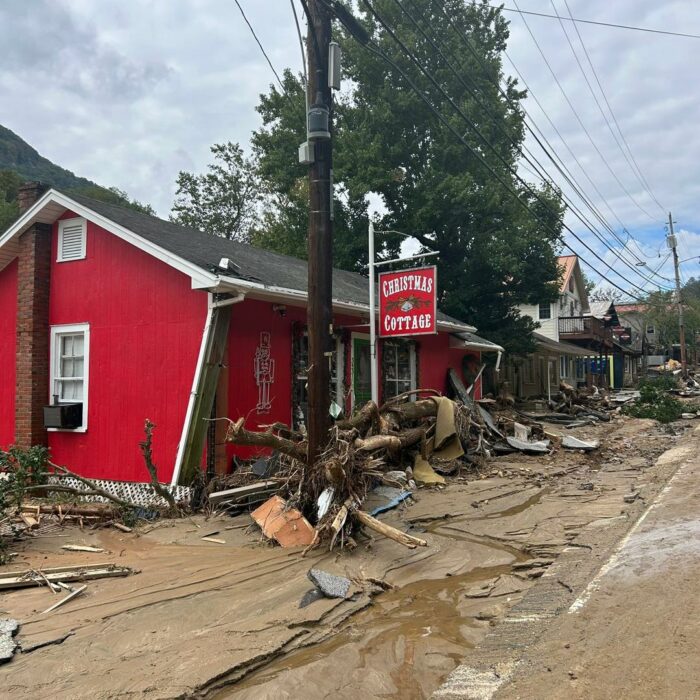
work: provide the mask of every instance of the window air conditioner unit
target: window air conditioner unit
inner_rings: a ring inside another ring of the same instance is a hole
[[[44,421],[44,427],[58,429],[74,429],[82,427],[82,415],[83,407],[82,403],[65,403],[63,404],[55,404],[43,407]]]

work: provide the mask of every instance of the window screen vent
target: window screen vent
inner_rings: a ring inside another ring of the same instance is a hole
[[[58,261],[60,262],[83,259],[86,252],[86,223],[84,219],[71,219],[59,222]]]

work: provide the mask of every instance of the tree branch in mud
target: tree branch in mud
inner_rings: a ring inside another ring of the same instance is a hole
[[[163,485],[159,483],[157,475],[157,469],[152,460],[152,436],[155,425],[148,419],[146,419],[144,428],[145,434],[145,440],[139,444],[142,452],[147,470],[150,476],[151,485],[155,493],[166,501],[173,512],[178,510],[177,504],[173,495]]]
[[[64,485],[60,484],[50,484],[50,483],[26,487],[24,491],[33,492],[59,492],[68,493],[79,496],[100,496],[118,505],[123,508],[134,508],[133,504],[129,503],[98,487],[94,482],[71,471],[65,467],[49,462],[47,463],[56,473],[73,478],[87,486],[89,490],[82,490]]]
[[[356,510],[351,513],[361,524],[391,539],[412,549],[416,548],[416,546],[427,546],[427,541],[407,534],[378,520],[369,514],[361,510]]]

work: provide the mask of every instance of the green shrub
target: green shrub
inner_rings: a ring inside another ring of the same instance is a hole
[[[10,511],[18,510],[24,498],[28,486],[46,484],[48,477],[48,468],[49,452],[48,448],[41,446],[35,446],[28,448],[13,446],[6,451],[0,450],[0,522],[10,515]],[[0,537],[0,563],[4,563],[6,546],[5,542]]]
[[[48,471],[49,449],[43,446],[35,446],[28,448],[24,448],[17,446],[12,446],[6,451],[0,450],[0,472],[4,473],[0,484],[0,514],[4,514],[7,509],[13,507],[18,509],[24,498],[27,486],[45,484],[48,478]]]
[[[668,423],[679,419],[684,410],[681,402],[668,393],[668,389],[672,388],[676,385],[671,375],[661,375],[655,378],[645,378],[639,383],[640,398],[633,403],[625,405],[622,410],[623,414],[638,418],[648,418],[657,420],[662,423]]]

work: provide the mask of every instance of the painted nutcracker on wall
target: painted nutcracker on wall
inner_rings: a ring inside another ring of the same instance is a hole
[[[275,370],[275,361],[271,356],[271,332],[261,332],[260,337],[260,342],[255,352],[254,363],[254,372],[256,384],[258,388],[258,400],[256,408],[256,412],[259,414],[269,413],[271,409],[271,387],[274,382]]]

